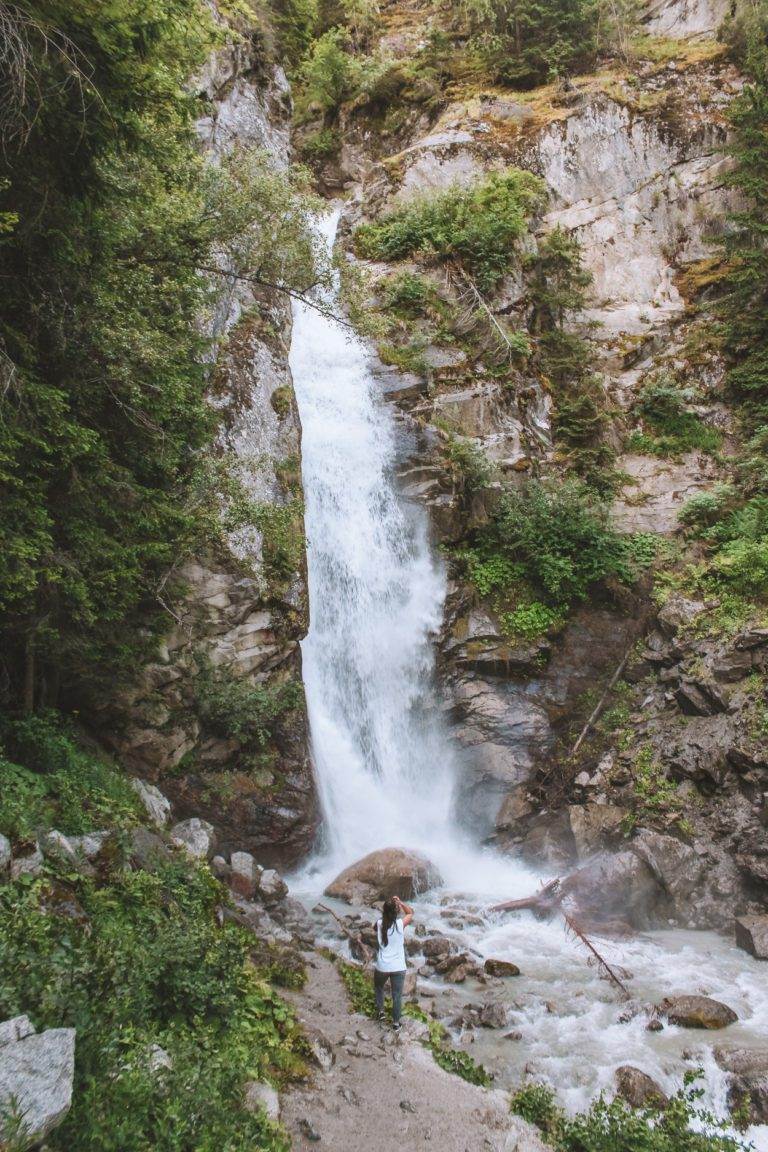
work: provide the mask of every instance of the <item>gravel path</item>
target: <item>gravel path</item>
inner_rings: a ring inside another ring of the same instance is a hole
[[[506,1093],[474,1086],[436,1066],[429,1051],[412,1035],[419,1025],[409,1021],[399,1036],[361,1015],[350,1013],[345,991],[333,962],[312,953],[305,990],[287,994],[326,1066],[317,1069],[312,1083],[283,1096],[281,1117],[292,1138],[294,1152],[326,1149],[330,1152],[471,1152],[548,1152],[534,1129],[509,1111]]]

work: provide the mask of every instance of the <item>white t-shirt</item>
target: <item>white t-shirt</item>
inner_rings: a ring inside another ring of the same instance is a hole
[[[406,970],[406,964],[404,944],[404,926],[402,918],[398,918],[388,932],[388,938],[386,946],[382,945],[381,925],[383,921],[377,920],[376,925],[378,948],[375,964],[375,968],[381,972],[401,972]]]

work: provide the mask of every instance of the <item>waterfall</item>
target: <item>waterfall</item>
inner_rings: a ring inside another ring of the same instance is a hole
[[[310,629],[303,646],[304,676],[316,772],[322,803],[330,858],[337,864],[347,863],[377,847],[397,845],[441,850],[449,840],[453,772],[451,749],[439,722],[434,690],[433,638],[440,625],[446,577],[430,546],[426,511],[399,498],[394,481],[399,435],[393,410],[380,398],[370,366],[370,352],[349,328],[301,302],[295,307],[291,365],[302,422],[302,450],[309,579]],[[338,214],[321,224],[324,243],[332,247]],[[335,291],[325,295],[324,303],[335,306]]]

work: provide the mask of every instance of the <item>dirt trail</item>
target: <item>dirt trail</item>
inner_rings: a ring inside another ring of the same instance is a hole
[[[474,1086],[437,1067],[431,1055],[414,1036],[415,1025],[406,1023],[400,1036],[361,1015],[350,1013],[346,993],[334,965],[322,956],[311,954],[306,989],[288,995],[309,1034],[323,1036],[334,1059],[327,1071],[317,1069],[312,1083],[283,1096],[281,1117],[292,1138],[294,1152],[326,1149],[330,1152],[409,1152],[432,1148],[437,1152],[548,1152],[532,1127],[509,1113],[506,1093]]]

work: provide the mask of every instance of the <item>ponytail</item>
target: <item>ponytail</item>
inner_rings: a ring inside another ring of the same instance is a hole
[[[396,922],[398,911],[398,905],[394,899],[389,899],[384,902],[382,918],[380,922],[381,947],[386,947],[388,943],[389,933],[394,926]]]

